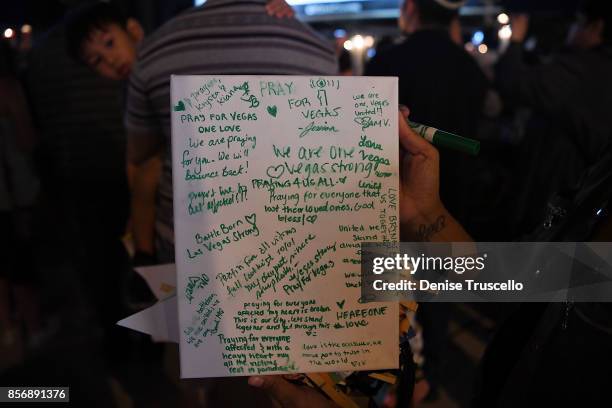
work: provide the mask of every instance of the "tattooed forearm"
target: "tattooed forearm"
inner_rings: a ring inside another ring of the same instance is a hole
[[[436,219],[436,221],[428,225],[424,224],[419,225],[417,231],[416,236],[418,241],[427,242],[431,241],[431,237],[440,232],[445,228],[446,218],[443,214]]]

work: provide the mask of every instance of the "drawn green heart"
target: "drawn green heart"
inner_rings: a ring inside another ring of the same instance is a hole
[[[343,309],[345,302],[345,300],[340,301],[342,302],[336,302],[339,308],[342,309]]]
[[[267,107],[267,111],[271,116],[276,117],[277,113],[277,106],[275,105],[271,106],[269,106]]]
[[[345,184],[345,183],[347,179],[347,178],[345,175],[344,177],[340,177],[339,180],[339,181],[341,184]]]
[[[275,179],[277,179],[283,176],[285,169],[285,167],[282,163],[281,165],[268,167],[266,172],[269,177]]]
[[[183,101],[181,99],[176,106],[174,106],[174,111],[178,112],[181,111],[185,111],[185,106]]]
[[[253,214],[245,216],[245,220],[250,224],[252,225],[256,225],[256,215],[254,212]]]

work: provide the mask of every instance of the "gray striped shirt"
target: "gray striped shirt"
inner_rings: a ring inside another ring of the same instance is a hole
[[[313,30],[294,19],[277,19],[266,14],[264,0],[209,0],[204,6],[192,9],[172,19],[148,38],[140,50],[137,63],[130,78],[126,118],[126,123],[129,133],[162,135],[166,142],[165,158],[158,197],[156,230],[159,238],[167,243],[173,243],[171,155],[170,150],[170,74],[230,74],[327,75],[334,75],[337,71],[335,56],[332,48]]]

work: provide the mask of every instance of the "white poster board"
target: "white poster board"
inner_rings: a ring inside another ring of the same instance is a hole
[[[345,371],[397,368],[399,361],[397,303],[360,303],[360,241],[398,241],[398,167],[397,78],[252,76],[172,76],[172,141],[178,308],[179,312],[181,374],[183,378],[310,372]]]

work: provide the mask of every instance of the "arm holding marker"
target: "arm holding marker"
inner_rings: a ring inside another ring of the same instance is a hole
[[[420,124],[414,122],[408,121],[409,126],[418,134],[437,147],[446,148],[474,156],[478,155],[480,148],[480,142],[476,140],[467,138]]]

